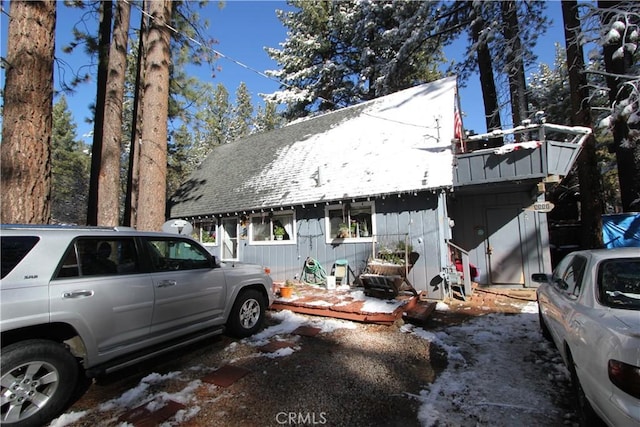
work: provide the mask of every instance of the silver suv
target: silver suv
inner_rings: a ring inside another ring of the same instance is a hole
[[[198,242],[177,234],[142,232],[129,228],[93,228],[2,225],[1,231],[0,328],[1,333],[0,382],[1,425],[6,426],[30,426],[43,425],[59,414],[68,404],[83,374],[89,378],[110,372],[213,335],[225,332],[238,337],[250,336],[260,328],[267,308],[273,301],[272,280],[264,267],[246,264],[222,265]]]

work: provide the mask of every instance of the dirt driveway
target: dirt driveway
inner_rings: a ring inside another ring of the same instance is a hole
[[[523,341],[516,351],[527,354],[513,354],[514,363],[522,373],[537,381],[543,411],[528,410],[525,405],[483,401],[462,384],[474,381],[463,376],[473,372],[475,362],[486,360],[491,349],[471,340],[465,345],[450,344],[465,342],[466,327],[490,312],[495,324],[514,315],[527,300],[519,298],[492,297],[490,303],[479,295],[476,301],[450,305],[443,310],[437,310],[422,328],[399,321],[391,326],[365,324],[301,315],[286,311],[270,312],[265,329],[258,335],[242,341],[223,336],[98,380],[53,426],[161,425],[170,426],[272,426],[295,425],[358,426],[419,426],[532,425],[560,426],[571,424],[574,418],[569,397],[569,388],[553,349],[541,343],[538,330],[520,333]],[[238,377],[221,386],[219,374],[229,368]],[[530,315],[519,323],[525,329],[536,329]],[[449,386],[460,382],[462,390],[452,389],[437,380],[447,377]]]

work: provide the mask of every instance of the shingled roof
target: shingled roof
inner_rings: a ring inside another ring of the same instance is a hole
[[[453,137],[456,77],[449,77],[430,83],[421,85],[354,106],[290,124],[282,128],[249,136],[235,142],[215,147],[197,170],[181,186],[172,199],[171,218],[241,212],[249,210],[289,207],[298,205],[412,192],[453,186],[451,141]]]

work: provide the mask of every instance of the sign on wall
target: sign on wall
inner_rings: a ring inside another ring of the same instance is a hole
[[[555,206],[552,202],[546,201],[540,201],[534,203],[530,206],[524,209],[526,210],[546,213],[552,211]]]

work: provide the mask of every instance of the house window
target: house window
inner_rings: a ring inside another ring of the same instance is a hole
[[[193,231],[192,237],[204,244],[211,245],[217,245],[217,219],[206,219],[204,220],[197,220],[194,222]]]
[[[328,230],[327,243],[337,239],[365,239],[370,241],[374,231],[374,224],[373,220],[375,212],[373,202],[360,202],[356,203],[346,203],[339,205],[329,206],[325,208],[325,213],[326,229]]]
[[[294,211],[290,211],[272,212],[268,212],[257,214],[251,216],[251,242],[261,244],[282,242],[287,243],[291,243],[295,242],[295,218]]]

